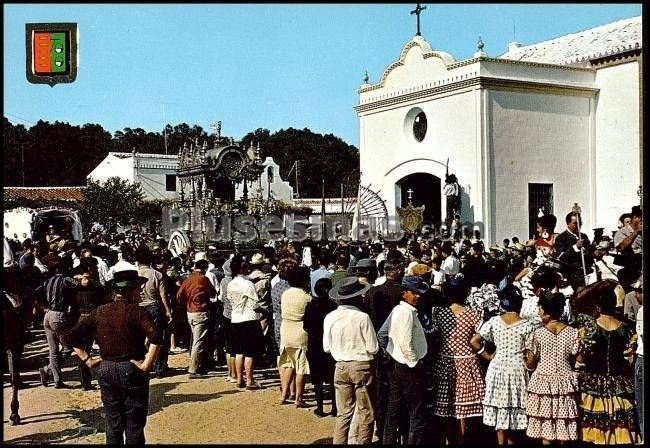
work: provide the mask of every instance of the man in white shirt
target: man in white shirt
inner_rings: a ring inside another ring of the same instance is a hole
[[[327,315],[324,321],[323,346],[324,351],[330,353],[337,362],[335,372],[335,397],[338,411],[333,438],[333,444],[347,444],[352,418],[356,411],[358,417],[357,444],[370,444],[372,440],[374,421],[374,405],[376,381],[376,374],[374,356],[379,348],[372,322],[368,314],[361,311],[363,295],[370,289],[370,285],[361,283],[357,277],[345,277],[330,290],[329,297],[339,303],[338,308]]]
[[[458,259],[454,256],[453,250],[449,244],[443,244],[441,250],[441,254],[444,258],[441,267],[441,269],[449,278],[458,274],[460,268],[460,264]]]
[[[81,258],[90,257],[94,257],[97,261],[97,265],[99,280],[102,286],[106,285],[108,274],[109,268],[106,262],[100,257],[94,255],[92,249],[88,248],[81,252]]]
[[[442,269],[442,265],[443,261],[442,257],[436,257],[432,260],[431,281],[431,287],[438,290],[438,291],[442,292],[442,287],[445,281],[446,276],[444,271]]]
[[[644,425],[644,404],[643,400],[644,392],[644,374],[643,364],[644,360],[643,351],[644,344],[643,323],[643,280],[642,277],[632,286],[634,289],[638,303],[641,305],[637,312],[636,321],[636,332],[638,337],[636,354],[637,356],[635,364],[635,396],[637,404],[637,409],[640,428],[643,439],[645,440]]]
[[[388,409],[382,439],[383,444],[393,445],[397,443],[396,432],[400,419],[401,406],[405,405],[409,414],[409,431],[407,444],[423,444],[426,427],[426,410],[424,400],[426,379],[424,367],[421,361],[427,353],[427,344],[423,328],[419,320],[416,307],[422,295],[428,291],[429,287],[420,277],[412,276],[405,276],[402,281],[402,301],[394,308],[379,332],[379,338],[382,342],[382,347],[386,346],[386,351],[394,361],[391,377]]]

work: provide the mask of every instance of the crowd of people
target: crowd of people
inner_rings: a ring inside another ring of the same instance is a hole
[[[277,368],[281,384],[277,403],[307,409],[304,394],[307,381],[313,383],[317,416],[336,415],[333,443],[461,444],[490,431],[495,442],[506,445],[534,439],[545,443],[579,441],[600,444],[642,443],[643,435],[642,213],[639,206],[620,218],[619,229],[610,239],[597,228],[592,241],[582,232],[579,213],[566,214],[566,229],[556,234],[557,219],[553,215],[539,216],[535,238],[522,242],[515,238],[485,247],[479,232],[436,238],[414,237],[395,242],[381,241],[360,242],[341,236],[334,241],[271,241],[251,251],[186,248],[185,252],[173,255],[162,238],[132,229],[119,233],[96,223],[83,242],[50,237],[41,241],[5,241],[4,304],[21,310],[27,332],[43,324],[49,348],[49,362],[39,369],[42,385],[66,389],[60,366],[75,353],[82,389],[94,389],[93,376],[99,385],[106,418],[107,443],[143,443],[148,404],[149,378],[169,376],[168,356],[189,351],[188,378],[196,381],[220,375],[238,389],[259,390],[255,372],[261,368]]]

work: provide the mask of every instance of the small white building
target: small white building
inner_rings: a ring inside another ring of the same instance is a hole
[[[110,152],[106,157],[87,177],[96,181],[105,181],[109,178],[117,176],[130,182],[139,182],[147,199],[177,199],[177,183],[178,155],[166,155],[158,154]],[[249,198],[256,194],[257,189],[261,186],[263,198],[267,200],[269,192],[272,198],[291,203],[293,199],[293,189],[288,182],[281,180],[279,166],[270,156],[264,162],[264,170],[259,180],[248,184],[248,192]],[[240,199],[243,194],[243,182],[235,186],[235,198]]]
[[[136,182],[140,184],[145,195],[145,199],[176,199],[176,171],[178,167],[178,155],[151,154],[132,152],[133,153],[110,152],[106,157],[87,177],[96,181],[104,182],[111,177],[119,177],[133,183]]]
[[[293,200],[293,189],[288,182],[281,179],[280,174],[280,167],[271,157],[267,157],[263,163],[264,169],[261,175],[259,181],[254,181],[248,184],[248,196],[250,198],[257,194],[257,190],[261,188],[262,197],[266,200],[270,197],[274,199],[283,201],[291,204]],[[244,185],[243,182],[236,185],[235,192],[235,199],[239,200],[243,195]]]
[[[618,217],[639,203],[637,193],[642,177],[642,17],[635,17],[533,45],[511,44],[507,52],[498,57],[489,57],[480,46],[473,58],[458,61],[450,54],[434,49],[422,36],[416,36],[404,46],[398,59],[389,65],[373,85],[366,80],[359,90],[359,103],[355,108],[359,118],[361,185],[374,185],[385,199],[390,216],[408,201],[406,191],[412,189],[414,205],[426,205],[425,216],[434,223],[445,219],[446,201],[441,191],[444,184],[447,164],[461,186],[461,221],[481,230],[485,241],[496,242],[515,236],[525,239],[530,235],[539,207],[558,217],[558,232],[564,230],[564,218],[576,202],[581,206],[585,233],[599,227],[615,231]]]

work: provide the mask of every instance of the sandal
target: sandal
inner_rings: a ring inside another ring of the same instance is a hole
[[[296,401],[295,403],[295,407],[298,408],[308,408],[311,406],[307,405],[304,401]]]
[[[246,390],[256,390],[260,389],[260,386],[256,383],[249,385],[246,386]]]

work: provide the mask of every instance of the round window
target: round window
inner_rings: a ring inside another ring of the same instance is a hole
[[[413,134],[415,138],[420,143],[424,138],[426,134],[427,130],[427,120],[426,116],[424,112],[419,112],[416,116],[413,122]]]

